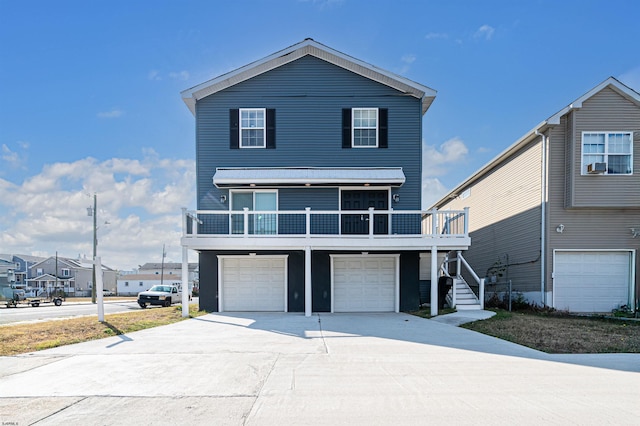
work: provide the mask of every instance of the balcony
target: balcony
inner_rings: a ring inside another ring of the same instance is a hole
[[[266,250],[311,248],[315,250],[322,249],[369,250],[425,250],[434,246],[446,250],[466,250],[470,244],[468,233],[468,209],[455,211],[421,210],[357,210],[321,211],[308,209],[289,211],[253,211],[246,209],[242,211],[214,210],[183,211],[183,229],[182,246],[195,250],[234,250],[261,249]]]

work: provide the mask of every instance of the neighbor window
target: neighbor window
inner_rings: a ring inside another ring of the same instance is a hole
[[[602,174],[615,175],[632,174],[632,153],[633,137],[631,132],[582,132],[582,174],[588,174],[589,164],[594,171],[596,167],[596,163],[604,163],[604,168]]]
[[[128,287],[129,286],[129,282],[125,282],[125,287]]]
[[[265,148],[265,133],[266,109],[240,109],[240,147],[245,148]]]
[[[36,273],[38,276],[43,275],[43,269],[41,268],[37,268],[36,271]]]
[[[143,282],[139,282],[139,286],[142,287],[143,286]]]
[[[352,132],[353,130],[352,141],[353,147],[378,147],[378,108],[352,108]]]
[[[62,276],[65,277],[69,277],[70,275],[70,270],[66,268],[62,268],[61,271]]]

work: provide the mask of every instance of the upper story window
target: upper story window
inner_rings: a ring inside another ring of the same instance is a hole
[[[627,175],[632,174],[632,168],[633,160],[632,155],[633,149],[633,136],[631,132],[582,132],[582,175],[586,174],[595,173],[613,175]]]
[[[247,148],[258,148],[275,149],[275,110],[263,108],[243,108],[239,109],[230,109],[230,149]]]
[[[66,268],[62,268],[61,271],[62,276],[65,277],[69,277],[70,275],[70,270]]]
[[[383,108],[347,108],[343,110],[342,124],[343,128],[342,148],[387,148],[387,116],[388,110]]]
[[[41,268],[37,268],[36,271],[36,273],[38,276],[43,275],[43,269]]]
[[[352,129],[353,133],[352,142],[353,147],[378,147],[378,108],[355,108],[351,110],[353,115],[352,122]]]
[[[240,144],[240,148],[265,148],[265,131],[266,109],[240,109],[240,135],[241,133]]]

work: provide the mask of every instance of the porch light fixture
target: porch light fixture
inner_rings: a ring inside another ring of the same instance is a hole
[[[397,194],[393,194],[392,198],[393,202],[398,203],[400,201],[400,197],[399,194],[395,193]]]
[[[227,200],[227,196],[225,194],[221,194],[220,197],[220,201],[221,203],[225,203]]]
[[[640,236],[640,227],[636,228],[630,228],[632,235],[633,238]]]
[[[566,227],[562,224],[559,224],[556,228],[556,232],[559,233],[563,233],[563,232],[565,228]]]

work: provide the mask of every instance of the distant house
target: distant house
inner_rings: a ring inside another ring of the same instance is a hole
[[[27,280],[27,286],[32,288],[38,292],[45,291],[49,293],[55,290],[60,289],[70,296],[90,296],[93,284],[93,265],[83,260],[52,256],[34,264],[29,267],[32,278]],[[113,291],[116,287],[116,271],[102,264],[103,278],[103,288]]]
[[[213,311],[245,311],[314,312],[393,312],[417,309],[420,303],[420,276],[423,272],[434,281],[437,277],[436,260],[439,252],[466,250],[470,243],[466,230],[467,212],[447,213],[421,210],[422,182],[422,119],[436,97],[435,90],[352,57],[309,39],[184,91],[183,100],[196,118],[197,212],[185,212],[182,247],[199,252],[200,307]],[[421,269],[421,263],[429,266],[429,273]]]
[[[469,229],[473,244],[464,255],[474,269],[496,282],[511,280],[514,289],[532,302],[574,312],[608,312],[623,305],[638,308],[638,251],[640,231],[640,94],[613,78],[609,78],[538,125],[434,204],[433,208],[454,210],[469,206],[470,217]]]
[[[31,274],[32,272],[30,267],[39,262],[40,262],[46,259],[44,257],[27,255],[16,254],[11,256],[12,261],[15,263],[16,267],[15,273],[16,279],[16,284],[22,285],[26,285],[28,280],[34,278]]]
[[[117,277],[117,296],[136,296],[139,292],[146,291],[154,285],[166,284],[181,287],[181,274],[166,274],[162,276],[158,274],[140,273],[136,274],[129,274]]]

